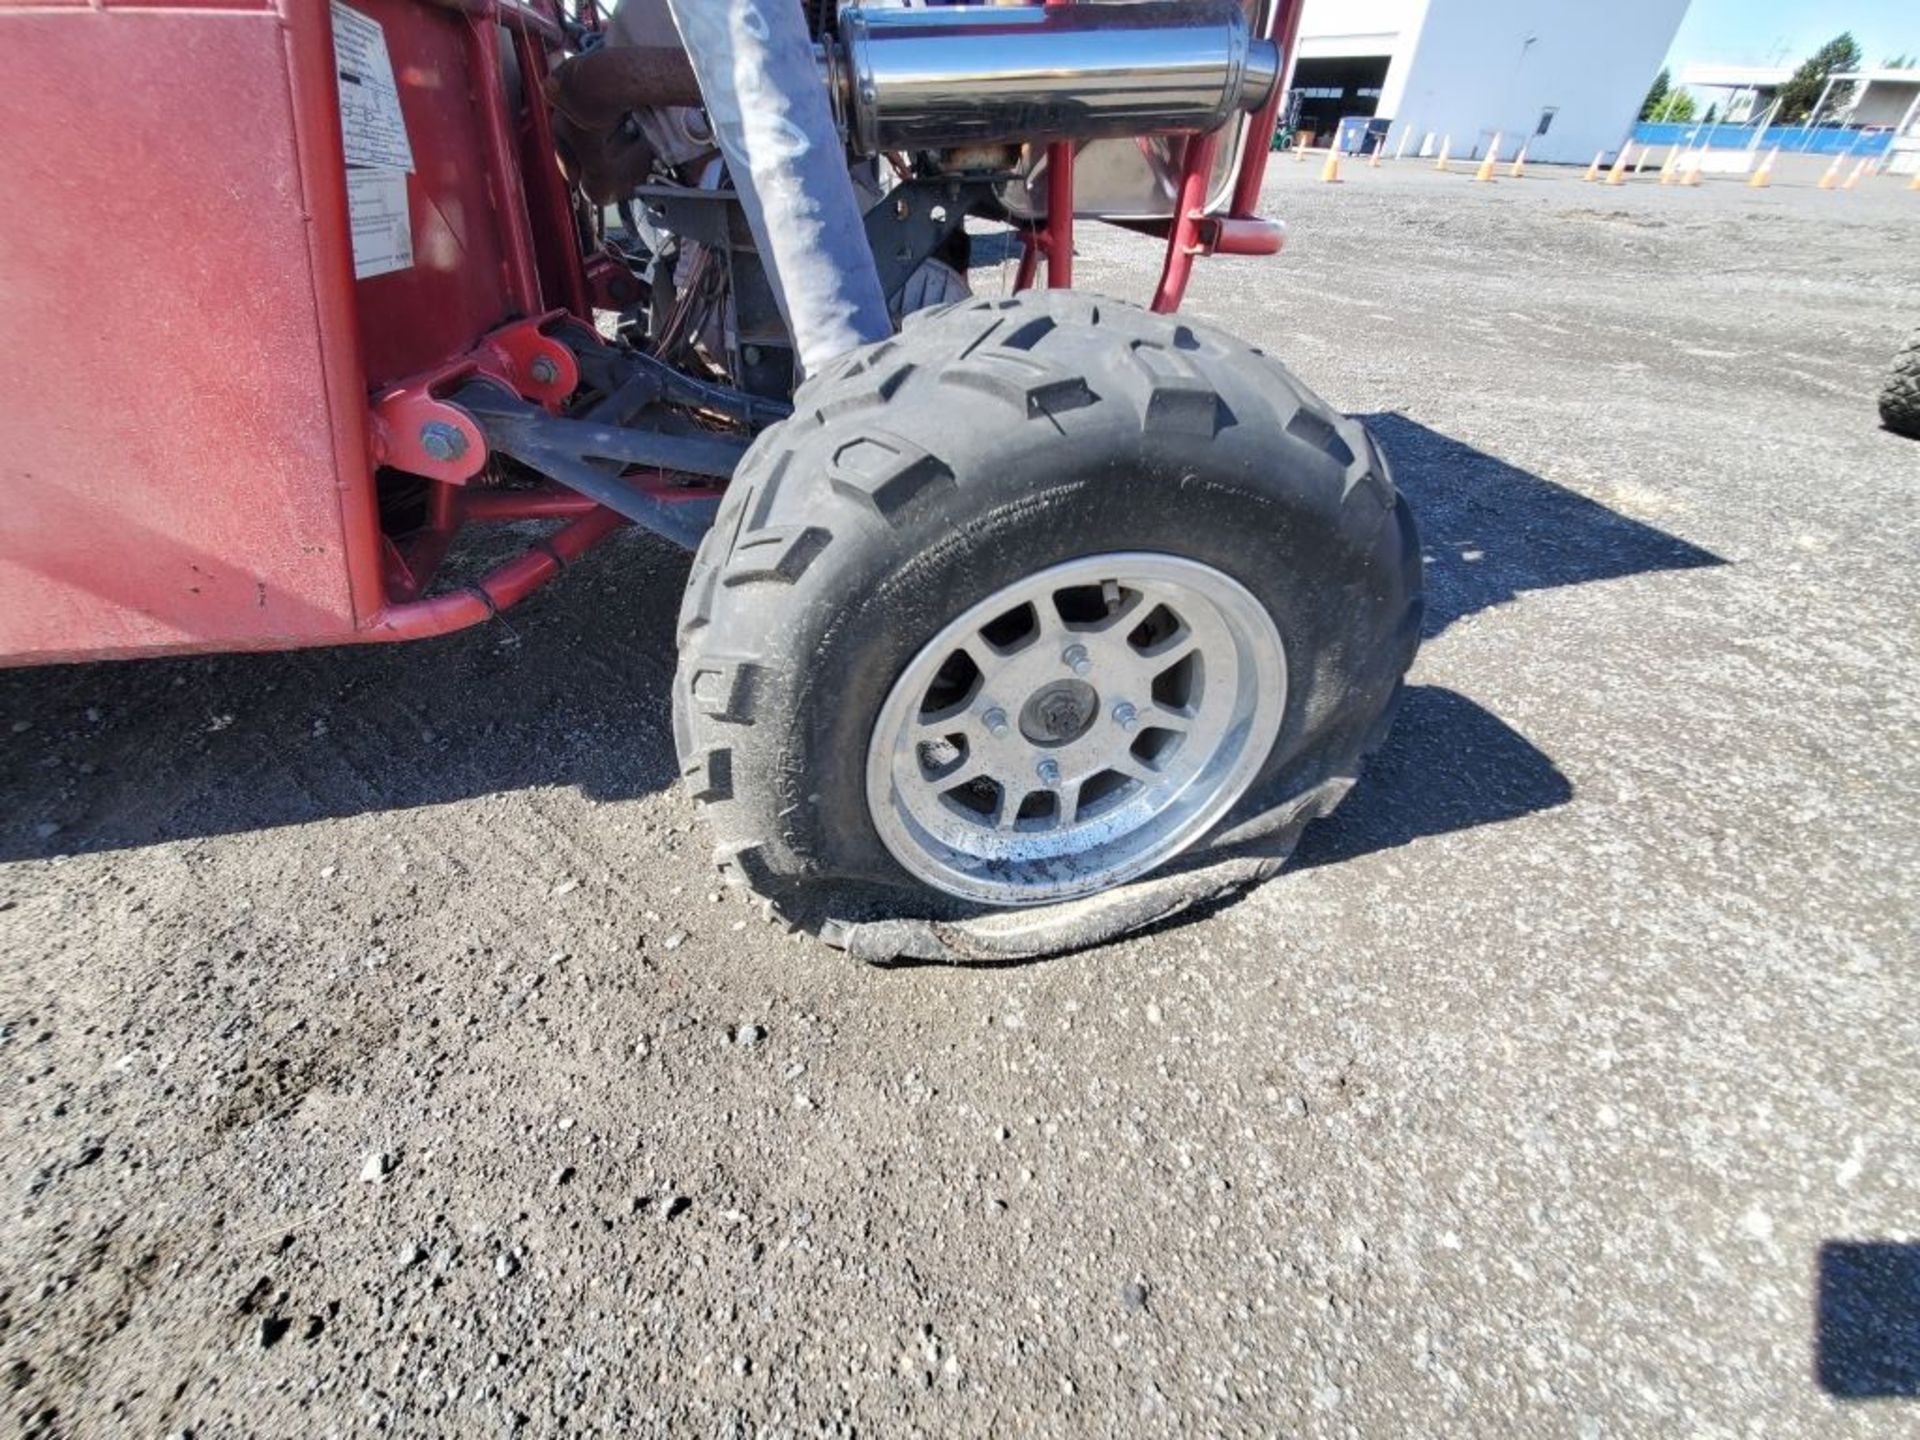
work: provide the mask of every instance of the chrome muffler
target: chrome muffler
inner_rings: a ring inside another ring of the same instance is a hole
[[[828,80],[836,119],[851,148],[862,154],[998,144],[1127,137],[1156,132],[1202,132],[1218,129],[1240,112],[1258,108],[1278,82],[1282,59],[1274,41],[1253,35],[1239,0],[1129,0],[1125,3],[1080,3],[1055,7],[982,5],[915,9],[842,9],[836,38],[826,44]]]

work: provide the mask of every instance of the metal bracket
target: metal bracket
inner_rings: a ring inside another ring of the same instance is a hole
[[[710,246],[751,250],[756,248],[736,191],[729,189],[699,189],[667,185],[642,185],[634,189],[632,196],[646,208],[656,224],[672,234]]]
[[[520,321],[490,332],[480,347],[479,368],[506,380],[520,394],[552,409],[565,401],[580,384],[579,366],[572,352],[564,342],[541,332],[541,321]]]
[[[966,214],[975,201],[991,195],[1006,176],[984,174],[908,180],[895,187],[867,212],[863,223],[889,308],[895,312],[908,282],[920,265],[963,226]]]
[[[560,310],[531,319],[513,322],[487,334],[474,350],[432,371],[406,380],[375,399],[370,407],[374,462],[447,484],[464,485],[485,468],[489,452],[485,435],[466,410],[442,397],[451,388],[476,376],[488,376],[544,407],[557,408],[580,387],[584,365],[572,347],[598,341],[598,336]]]
[[[401,387],[378,398],[371,408],[371,432],[375,462],[447,484],[464,485],[484,468],[489,454],[485,435],[467,412],[430,394],[426,383]]]

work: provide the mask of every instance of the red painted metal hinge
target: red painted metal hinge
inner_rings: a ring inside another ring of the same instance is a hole
[[[579,363],[566,343],[544,332],[549,328],[582,329],[565,310],[557,310],[533,319],[514,322],[489,333],[472,352],[387,390],[372,401],[370,430],[375,462],[449,484],[463,485],[484,470],[489,451],[481,428],[463,408],[438,397],[440,393],[479,375],[494,379],[528,400],[556,412],[580,384]]]

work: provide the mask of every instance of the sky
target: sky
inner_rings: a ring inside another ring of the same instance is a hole
[[[1904,54],[1920,57],[1920,4],[1913,0],[1723,0],[1694,0],[1668,58],[1674,69],[1692,62],[1732,64],[1798,64],[1825,42],[1850,29],[1860,45],[1865,66],[1877,66],[1888,58]]]

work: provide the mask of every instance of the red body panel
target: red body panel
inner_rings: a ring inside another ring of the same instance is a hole
[[[215,8],[25,13],[0,5],[0,86],[10,116],[0,135],[0,350],[13,358],[0,402],[0,653],[16,661],[311,642],[352,633],[355,618],[314,294],[285,35],[277,16],[256,3]]]
[[[0,134],[0,348],[21,360],[0,400],[0,664],[319,644],[423,634],[486,617],[494,598],[518,597],[525,564],[451,607],[393,604],[376,516],[368,405],[372,391],[461,359],[514,317],[542,309],[542,268],[571,296],[584,293],[569,233],[534,239],[518,169],[527,137],[516,134],[501,80],[502,31],[483,16],[420,0],[353,0],[385,29],[416,167],[408,182],[416,264],[408,270],[354,281],[329,14],[325,0],[112,0],[103,8],[0,0],[0,85],[11,118]],[[522,66],[540,64],[538,49],[520,41]]]

